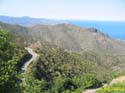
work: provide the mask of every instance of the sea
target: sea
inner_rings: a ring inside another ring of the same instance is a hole
[[[121,21],[122,22],[118,21],[92,21],[88,20],[90,21],[86,20],[88,21],[81,20],[83,21],[79,20],[70,20],[69,22],[72,24],[82,27],[85,27],[90,28],[88,27],[96,28],[100,31],[106,34],[115,39],[121,40],[125,40],[125,22]]]

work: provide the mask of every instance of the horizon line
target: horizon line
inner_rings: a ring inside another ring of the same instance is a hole
[[[104,19],[86,19],[82,18],[84,19],[71,18],[50,18],[40,17],[26,16],[16,16],[4,15],[0,15],[0,16],[7,17],[20,18],[29,18],[42,19],[55,20],[69,21],[99,21],[106,22],[104,21],[117,22],[125,22],[125,20],[118,20]]]

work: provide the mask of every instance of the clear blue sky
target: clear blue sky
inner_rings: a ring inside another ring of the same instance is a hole
[[[120,20],[125,21],[125,0],[0,0],[0,15],[16,16],[18,17],[23,16],[27,16],[39,18],[43,18],[58,19],[75,19],[98,20]]]

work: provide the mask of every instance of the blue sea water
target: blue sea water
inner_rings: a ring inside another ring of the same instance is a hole
[[[92,27],[96,28],[102,32],[109,35],[111,37],[117,39],[125,40],[125,22],[121,22],[111,21],[78,21],[74,20],[76,21],[73,20],[72,21],[68,21],[71,23],[75,25],[77,25],[83,27]]]

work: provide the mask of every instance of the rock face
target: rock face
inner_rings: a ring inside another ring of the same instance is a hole
[[[125,83],[125,76],[121,76],[117,78],[112,80],[110,84],[111,85],[119,83]]]

